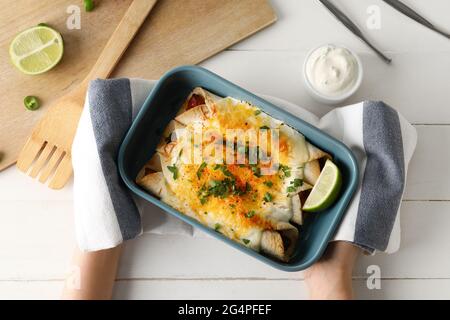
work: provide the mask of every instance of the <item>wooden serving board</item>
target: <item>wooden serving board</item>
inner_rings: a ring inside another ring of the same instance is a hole
[[[85,77],[132,0],[97,0],[95,11],[85,12],[81,0],[42,0],[38,1],[18,0],[0,8],[0,87],[0,171],[15,162],[19,152],[36,122],[44,113],[53,100],[66,93]],[[112,77],[140,77],[150,79],[157,79],[166,71],[175,66],[185,64],[195,64],[213,55],[274,22],[277,18],[267,0],[159,0],[113,73]],[[10,64],[8,50],[9,44],[18,32],[42,22],[46,23],[62,33],[65,44],[65,51],[63,59],[58,66],[44,74],[36,76],[23,75]],[[79,5],[81,14],[81,29],[69,30],[66,25],[68,6]],[[42,107],[36,112],[27,111],[23,105],[23,98],[28,95],[34,95],[40,98]]]

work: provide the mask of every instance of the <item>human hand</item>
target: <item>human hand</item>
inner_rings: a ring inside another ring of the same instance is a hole
[[[330,242],[322,258],[308,269],[304,271],[304,278],[309,290],[310,299],[315,300],[347,300],[353,298],[352,281],[352,274],[354,266],[361,249],[351,243],[342,241]]]

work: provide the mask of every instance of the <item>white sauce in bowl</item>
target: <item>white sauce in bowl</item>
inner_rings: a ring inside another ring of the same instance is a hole
[[[323,95],[331,97],[337,97],[342,96],[351,91],[355,86],[360,73],[358,62],[355,56],[347,49],[330,45],[326,45],[317,49],[310,54],[306,62],[306,76],[309,83],[315,91]]]

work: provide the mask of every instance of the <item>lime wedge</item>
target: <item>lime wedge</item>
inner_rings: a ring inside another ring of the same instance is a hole
[[[331,206],[336,199],[339,193],[342,183],[342,179],[341,174],[338,168],[331,160],[327,160],[316,183],[313,188],[311,192],[306,200],[302,210],[309,212],[314,212],[321,211]]]
[[[22,32],[16,36],[10,45],[9,52],[12,63],[23,73],[33,75],[44,73],[54,67],[61,59],[63,55],[63,41],[61,35],[55,30],[47,26],[36,26]]]

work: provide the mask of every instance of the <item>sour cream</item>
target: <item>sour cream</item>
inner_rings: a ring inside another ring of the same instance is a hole
[[[329,98],[332,100],[339,100],[347,98],[356,90],[360,83],[362,72],[362,67],[360,62],[356,55],[349,51],[348,49],[331,45],[326,45],[316,49],[309,54],[304,66],[305,77],[308,85],[312,87],[313,91],[324,99]]]

